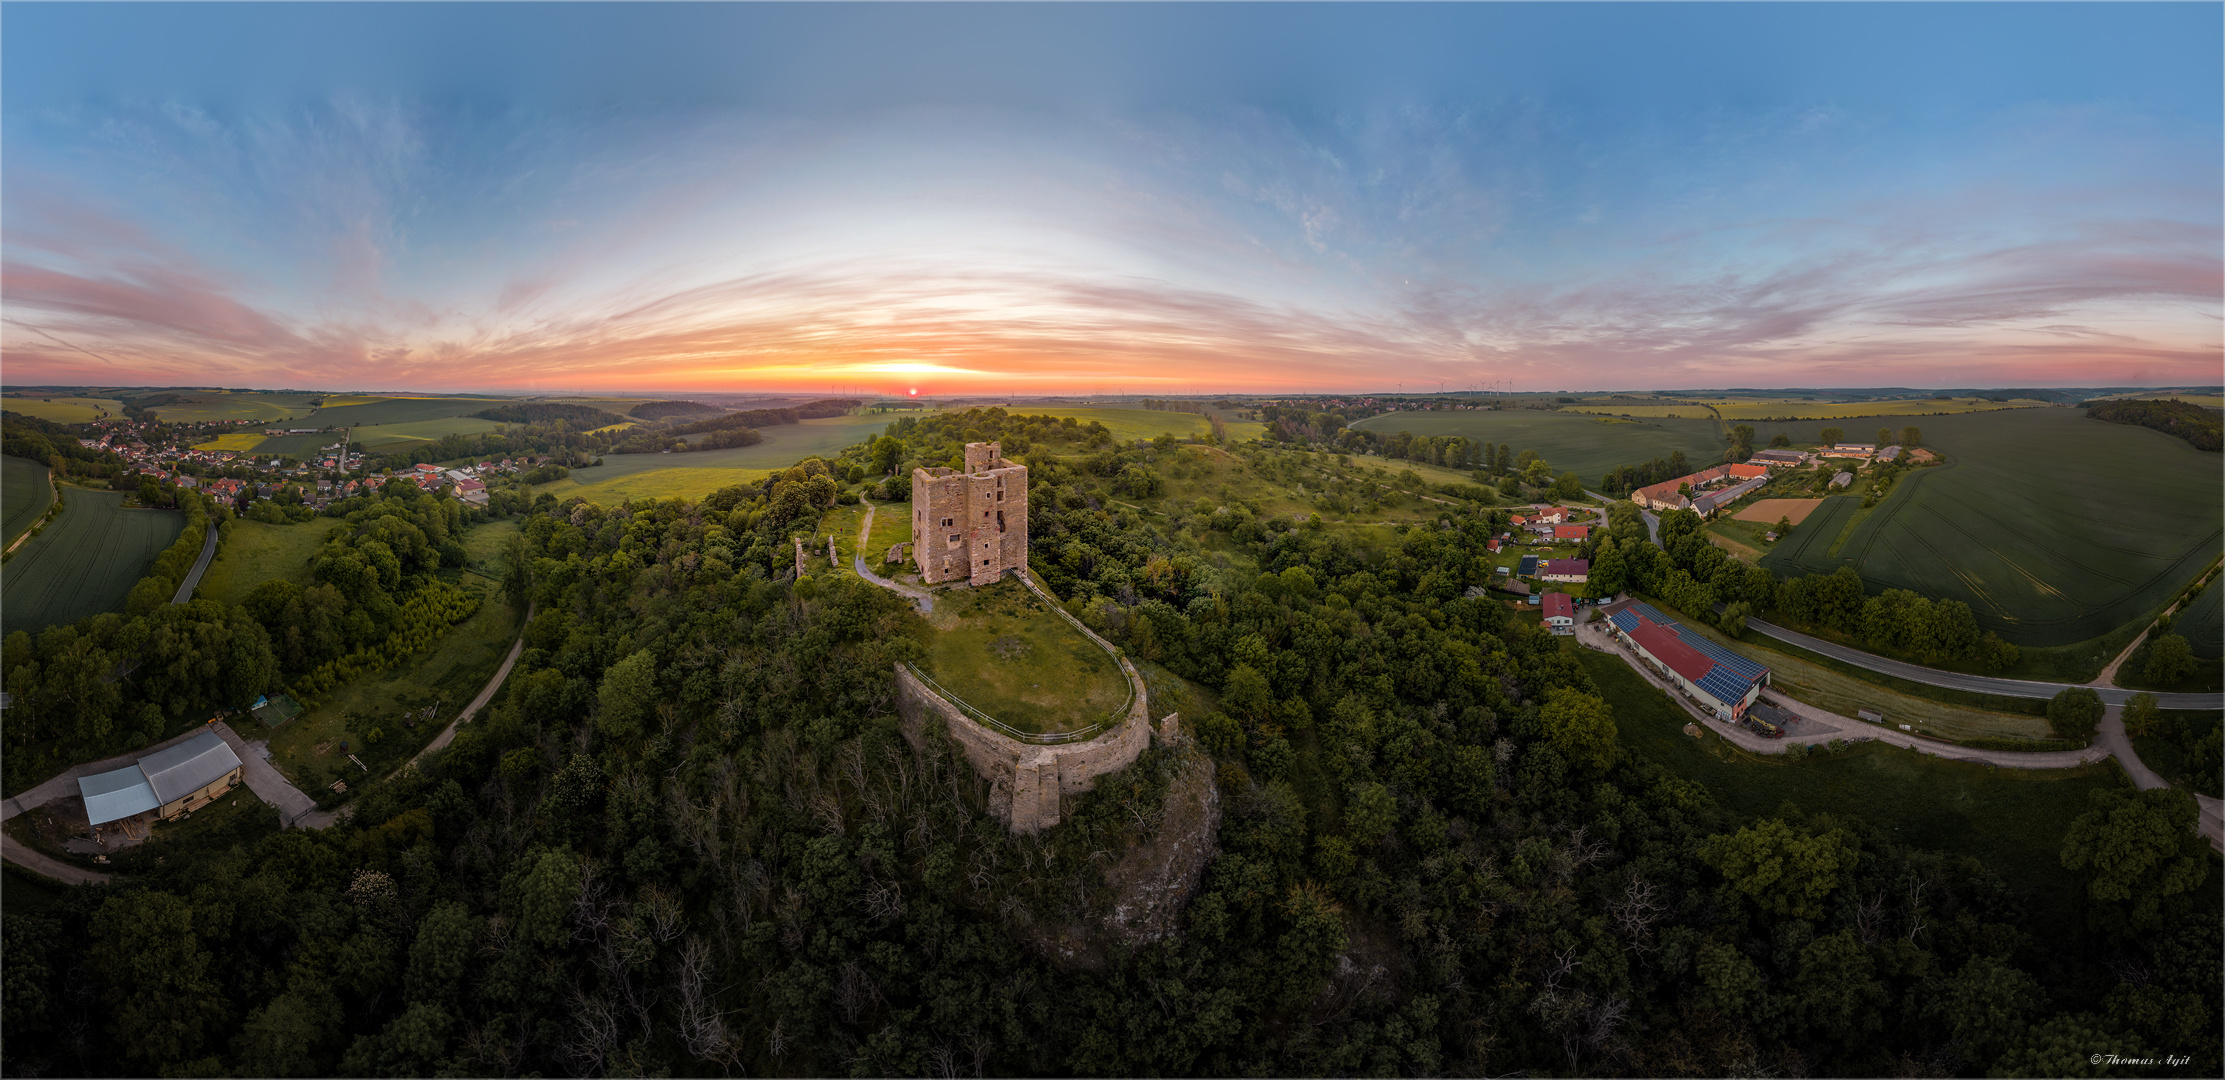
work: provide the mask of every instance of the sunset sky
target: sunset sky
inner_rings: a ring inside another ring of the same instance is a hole
[[[33,5],[0,6],[0,376],[6,382],[499,391],[863,390],[884,393],[1186,393],[1463,388],[1572,389],[1833,385],[1993,386],[2220,382],[2224,21],[2219,4],[1477,5]]]

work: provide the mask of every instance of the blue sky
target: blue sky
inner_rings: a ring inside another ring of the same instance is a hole
[[[2219,5],[418,5],[0,5],[1,353],[8,382],[181,383],[383,389],[811,389],[1199,392],[1514,384],[1524,388],[2205,383],[2220,381],[2221,9]]]

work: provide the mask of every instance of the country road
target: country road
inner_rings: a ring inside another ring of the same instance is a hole
[[[208,523],[203,548],[188,575],[184,578],[171,603],[182,604],[188,602],[214,556],[218,547],[219,533],[217,522],[212,519]]]
[[[2003,696],[2048,699],[2069,686],[2083,685],[2006,679],[1939,670],[1893,660],[1782,628],[1758,619],[1748,619],[1748,628],[1778,640],[1869,670],[1920,683],[1980,693]],[[2205,710],[2225,708],[2225,693],[2156,693],[2156,699],[2162,708]],[[2139,691],[2109,686],[2090,686],[2107,706],[2121,706]]]

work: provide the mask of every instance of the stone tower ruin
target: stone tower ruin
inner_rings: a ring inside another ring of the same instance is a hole
[[[1028,549],[1028,469],[1003,458],[999,442],[966,444],[963,472],[941,467],[915,469],[912,476],[913,552],[923,580],[928,583],[964,580],[976,585],[992,584],[1008,570],[1025,570]]]

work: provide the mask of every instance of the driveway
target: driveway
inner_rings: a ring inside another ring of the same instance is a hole
[[[318,828],[330,823],[329,814],[322,823],[310,824],[304,820],[316,814],[315,800],[296,787],[269,762],[267,740],[246,741],[227,724],[219,723],[212,726],[243,762],[243,779],[252,792],[278,811],[284,828],[299,825]]]

